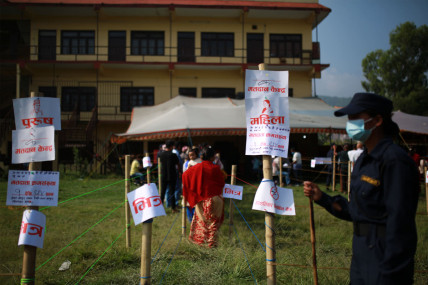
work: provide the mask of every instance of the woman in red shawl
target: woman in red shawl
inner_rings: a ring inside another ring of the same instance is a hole
[[[191,223],[189,239],[193,242],[200,245],[207,243],[209,247],[213,247],[217,246],[218,235],[218,231],[224,219],[224,200],[222,196],[222,192],[227,175],[222,171],[218,165],[213,164],[215,157],[215,151],[210,147],[206,147],[201,151],[202,159],[202,163],[197,164],[183,173],[182,182],[183,180],[183,194],[189,204],[190,208],[195,207],[195,214]]]

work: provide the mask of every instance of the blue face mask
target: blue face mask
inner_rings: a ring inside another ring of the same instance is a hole
[[[365,123],[370,121],[373,119],[371,118],[365,121],[363,119],[351,120],[348,121],[346,126],[346,130],[349,137],[354,140],[358,140],[364,142],[370,137],[372,131],[375,127],[371,128],[373,129],[366,130],[364,126]]]

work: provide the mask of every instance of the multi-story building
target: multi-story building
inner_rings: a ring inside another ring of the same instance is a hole
[[[162,103],[179,94],[189,96],[207,98],[220,97],[243,98],[245,69],[256,69],[259,63],[268,64],[270,70],[289,70],[290,96],[299,97],[313,97],[313,82],[329,64],[320,63],[320,46],[318,41],[313,39],[313,31],[331,10],[314,0],[229,1],[225,0],[60,0],[9,0],[0,2],[0,30],[1,98],[0,107],[2,120],[0,145],[2,154],[10,153],[12,121],[12,98],[27,97],[31,91],[40,92],[45,96],[60,98],[63,130],[60,135],[60,159],[73,146],[86,146],[89,152],[97,153],[111,132],[124,132],[129,125],[132,108],[136,106],[148,106]]]

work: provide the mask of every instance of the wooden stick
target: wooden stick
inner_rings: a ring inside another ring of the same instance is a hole
[[[336,156],[334,153],[333,158],[333,162],[332,160],[333,166],[332,182],[332,190],[335,191],[336,181]]]
[[[130,218],[130,214],[131,216],[128,200],[127,194],[129,193],[130,189],[130,155],[126,155],[125,158],[125,215],[126,235],[126,239],[125,237],[126,243],[126,248],[130,248],[131,244],[131,238],[130,233],[131,235]]]
[[[317,267],[316,250],[315,244],[316,244],[315,230],[314,219],[313,202],[312,198],[309,199],[310,209],[310,228],[311,236],[312,252],[313,270],[314,280],[314,284],[317,285],[318,285]]]
[[[283,171],[283,168],[282,157],[279,157],[279,183],[280,187],[284,187],[283,174],[282,175]]]
[[[425,184],[426,194],[425,192],[426,198],[426,203],[427,216],[428,214],[428,183],[426,182],[428,175],[427,168],[428,167],[424,166],[424,172]]]
[[[276,262],[275,243],[274,222],[274,217],[272,213],[265,212],[265,225],[266,253],[267,284],[270,285],[276,284],[276,268],[273,262]],[[271,156],[263,155],[263,177],[268,180],[272,180],[272,161]],[[259,70],[265,70],[265,64],[259,64],[258,66]]]
[[[142,285],[151,284],[151,251],[152,229],[152,219],[149,220],[143,223],[142,228],[142,237],[141,260],[141,265],[140,272],[141,270],[140,283]]]
[[[147,184],[150,184],[150,180],[151,182],[150,177],[150,167],[147,167]],[[146,153],[146,157],[149,157],[149,153]]]
[[[25,284],[35,284],[35,267],[36,261],[37,247],[32,246],[28,245],[24,245],[23,260],[22,276],[21,277],[22,280],[26,279]],[[30,162],[28,169],[30,171],[37,171],[41,170],[42,162]],[[30,206],[25,208],[28,210],[39,210],[39,206]],[[31,97],[36,97],[35,92],[31,92]]]
[[[142,236],[141,259],[141,268],[140,285],[147,284],[151,284],[151,254],[152,232],[152,226],[153,218],[143,222],[142,229]],[[147,184],[150,184],[150,166],[147,169]],[[148,157],[150,153],[146,153],[146,157]]]
[[[158,186],[160,194],[160,197],[162,197],[162,188],[161,171],[161,167],[162,167],[160,158],[158,156]],[[162,202],[163,204],[163,201]]]
[[[187,201],[185,197],[183,195],[182,204],[182,236],[184,237],[186,234],[186,228],[187,224],[186,215],[187,215],[186,208]]]
[[[233,232],[233,202],[231,198],[229,200],[229,240],[232,240]],[[231,174],[231,185],[235,185],[236,183],[236,179],[237,165],[232,165]]]

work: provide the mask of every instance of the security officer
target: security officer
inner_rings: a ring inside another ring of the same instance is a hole
[[[418,175],[414,163],[404,150],[393,143],[392,138],[399,133],[398,126],[391,120],[392,102],[387,98],[371,93],[356,93],[349,104],[345,107],[334,112],[336,116],[349,115],[346,129],[350,138],[365,142],[366,149],[356,162],[351,177],[350,203],[343,196],[336,196],[332,197],[321,191],[317,185],[309,181],[304,182],[304,194],[309,197],[336,217],[353,222],[354,229],[353,242],[353,252],[350,276],[351,284],[413,284],[414,258],[417,242],[415,218],[419,190]]]

